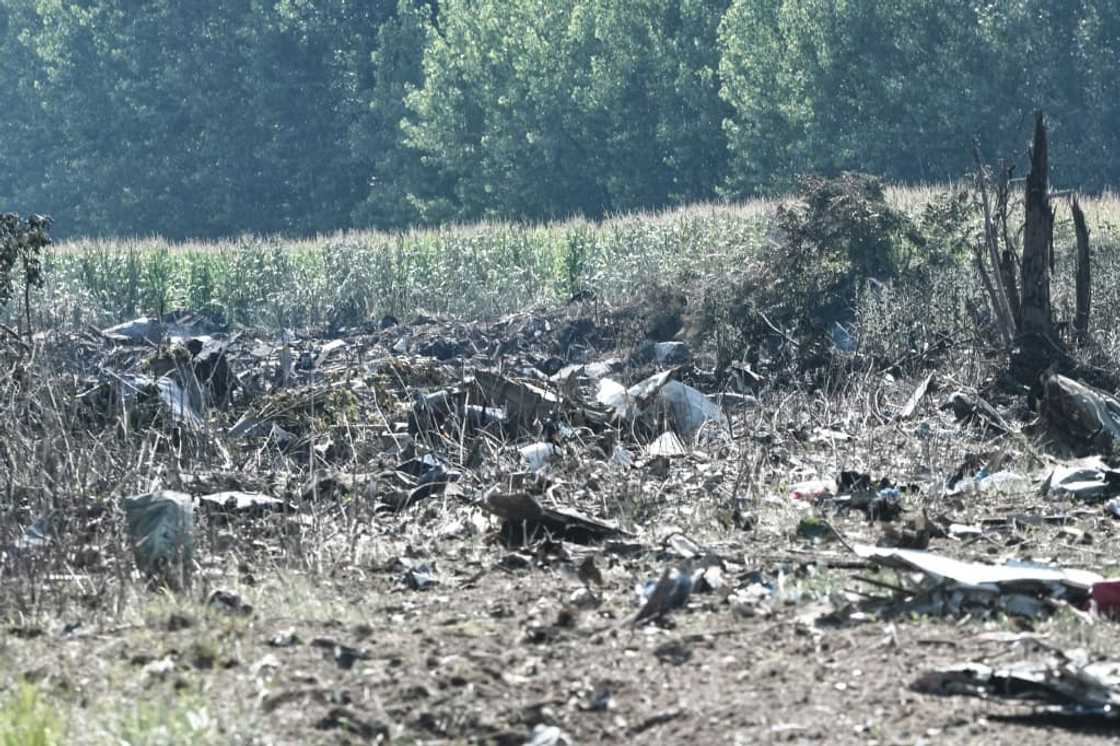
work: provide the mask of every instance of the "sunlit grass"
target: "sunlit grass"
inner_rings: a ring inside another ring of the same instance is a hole
[[[47,262],[47,284],[34,308],[38,329],[98,325],[179,308],[209,312],[236,324],[266,328],[313,328],[353,326],[391,314],[403,318],[422,310],[467,318],[492,318],[538,305],[563,303],[576,290],[591,289],[605,302],[626,302],[653,286],[675,286],[695,276],[716,277],[725,268],[765,262],[774,211],[782,199],[701,203],[655,212],[618,214],[596,223],[577,219],[544,224],[492,222],[412,230],[397,234],[372,231],[344,231],[300,239],[245,235],[222,241],[171,243],[159,237],[73,240],[53,248]],[[1096,243],[1109,245],[1120,231],[1120,195],[1105,193],[1082,200]],[[888,202],[914,217],[952,185],[888,186]],[[1058,235],[1060,244],[1069,209],[1058,203]],[[16,314],[15,304],[3,312],[10,323]]]
[[[63,743],[64,725],[58,713],[45,702],[37,686],[22,681],[0,696],[0,746],[52,746]]]

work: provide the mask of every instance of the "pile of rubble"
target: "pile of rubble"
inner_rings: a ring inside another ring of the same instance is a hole
[[[552,561],[572,565],[584,587],[570,602],[595,605],[601,577],[596,558],[643,555],[660,567],[636,584],[633,624],[665,623],[702,593],[742,617],[768,616],[780,605],[803,603],[785,584],[784,573],[825,566],[858,568],[872,592],[835,591],[801,618],[815,628],[909,615],[1040,618],[1062,609],[1109,615],[1120,609],[1120,585],[1096,573],[1034,563],[986,564],[929,551],[932,541],[966,543],[1041,517],[1006,516],[973,522],[927,511],[933,497],[949,502],[979,495],[1036,493],[1120,516],[1120,475],[1104,457],[1120,430],[1120,403],[1105,393],[1053,374],[1046,384],[1041,418],[1027,422],[1012,404],[990,404],[977,391],[945,390],[932,372],[898,395],[895,408],[879,413],[883,431],[903,429],[916,441],[937,437],[936,431],[972,433],[971,444],[1041,435],[1069,449],[1068,458],[1044,457],[1042,472],[1026,475],[1001,467],[1000,458],[970,458],[949,478],[879,479],[857,468],[810,475],[798,460],[781,454],[786,439],[831,452],[857,437],[837,427],[790,425],[783,434],[763,404],[772,394],[764,375],[745,367],[717,373],[698,364],[682,341],[645,342],[624,358],[609,331],[569,310],[554,314],[524,313],[485,324],[421,316],[404,325],[392,317],[329,340],[287,332],[274,336],[227,330],[191,313],[136,321],[66,339],[78,405],[74,427],[146,443],[151,452],[174,453],[175,468],[154,472],[148,491],[123,498],[126,529],[138,571],[160,583],[186,587],[199,566],[196,533],[199,514],[218,531],[212,549],[253,540],[246,527],[256,520],[300,531],[328,504],[408,521],[428,504],[460,506],[510,552],[502,563]],[[749,533],[758,521],[760,500],[803,516],[789,540],[808,543],[809,564],[769,563],[643,520],[639,513],[675,479],[680,490],[719,507],[731,528]],[[923,687],[974,693],[1044,674],[972,668],[927,675]],[[17,542],[0,549],[8,557],[34,552],[52,540],[51,516],[37,516]],[[401,558],[402,586],[422,591],[440,581],[432,562]],[[854,513],[874,527],[875,545],[848,538],[837,519]],[[640,495],[636,511],[608,506],[606,483]],[[784,484],[785,493],[754,489],[757,483]],[[919,410],[928,417],[910,426]]]

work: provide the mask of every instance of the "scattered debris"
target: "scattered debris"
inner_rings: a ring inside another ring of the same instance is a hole
[[[544,507],[531,495],[524,493],[509,493],[494,491],[482,502],[482,507],[502,519],[502,535],[506,542],[514,545],[527,543],[537,539],[546,538],[561,539],[583,544],[594,543],[626,535],[618,527],[610,523],[588,517],[573,509]]]
[[[945,696],[962,695],[990,698],[1001,698],[1041,703],[1049,712],[1084,718],[1097,718],[1114,721],[1120,711],[1120,661],[1090,661],[1084,650],[1055,651],[1054,655],[1044,661],[1027,661],[996,667],[978,663],[968,663],[935,670],[922,675],[911,687],[918,692]]]
[[[189,582],[194,550],[193,527],[193,501],[189,495],[168,490],[148,494],[128,497],[122,501],[126,516],[128,534],[137,566],[145,574],[158,577],[174,587],[182,587]]]
[[[693,588],[693,580],[690,568],[686,566],[666,568],[657,581],[648,581],[638,586],[636,590],[643,606],[632,620],[630,624],[635,625],[664,619],[669,612],[686,606]]]
[[[1043,383],[1043,400],[1040,408],[1043,418],[1053,431],[1060,434],[1078,446],[1102,452],[1111,452],[1120,440],[1120,400],[1101,390],[1058,374],[1053,374],[1046,377]]]
[[[1069,495],[1085,501],[1103,500],[1120,494],[1120,471],[1111,468],[1098,456],[1092,456],[1057,466],[1042,479],[1042,494],[1054,496]]]
[[[898,609],[937,616],[970,614],[982,616],[993,611],[1001,611],[1015,616],[1040,617],[1062,601],[1078,607],[1088,604],[1094,585],[1104,579],[1094,572],[1020,563],[999,566],[966,562],[923,551],[854,545],[853,549],[858,556],[881,566],[919,573],[918,581],[893,588],[902,598]]]
[[[1120,601],[1110,580],[1050,567],[976,565],[921,551],[942,537],[964,542],[1012,531],[1041,516],[963,517],[960,523],[914,511],[915,486],[872,476],[856,457],[848,470],[822,474],[821,463],[791,451],[791,444],[842,453],[865,437],[853,420],[801,421],[787,429],[777,420],[749,432],[746,441],[761,452],[753,463],[725,465],[708,445],[729,443],[730,419],[742,417],[767,378],[745,362],[733,364],[721,380],[680,341],[650,342],[643,365],[590,355],[594,323],[554,324],[572,335],[568,349],[540,344],[550,326],[529,317],[499,321],[501,333],[429,317],[407,325],[385,323],[374,332],[321,340],[289,333],[276,344],[148,318],[105,331],[98,343],[116,358],[89,377],[83,397],[107,424],[166,423],[173,437],[218,457],[223,478],[175,481],[226,535],[236,514],[240,524],[298,525],[304,511],[369,506],[380,514],[409,510],[401,521],[432,516],[432,496],[445,496],[438,509],[458,512],[437,530],[440,536],[486,532],[494,515],[507,553],[482,568],[522,574],[557,563],[573,572],[582,587],[563,594],[565,629],[577,628],[581,611],[609,614],[620,562],[669,562],[654,579],[637,584],[639,608],[630,623],[662,622],[688,605],[719,608],[744,618],[765,618],[808,595],[780,568],[773,581],[675,530],[659,542],[635,541],[605,516],[601,479],[627,480],[636,505],[616,514],[643,535],[642,504],[668,489],[694,490],[743,515],[756,470],[792,474],[789,495],[798,502],[797,535],[819,546],[794,542],[797,551],[835,556],[853,535],[882,546],[855,545],[860,562],[901,570],[897,581],[879,576],[863,579],[891,592],[886,602],[836,590],[825,595],[836,623],[866,619],[865,609],[954,615],[998,613],[1037,618],[1065,602],[1079,608],[1092,601],[1103,616],[1115,614]],[[126,507],[138,565],[147,572],[175,563],[188,569],[193,543],[180,511],[193,503],[185,494],[155,492]],[[1064,462],[1042,475],[1045,494],[1097,501],[1120,495],[1118,475],[1101,459]],[[1037,492],[1036,483],[990,452],[968,464],[947,491],[949,495],[1019,496]],[[423,549],[393,567],[392,589],[420,591],[450,587],[450,576],[438,576],[433,554]],[[978,395],[955,392],[945,402],[958,418],[995,433],[1011,433],[1010,419]],[[136,522],[144,500],[159,503],[180,529],[149,538]],[[934,374],[924,374],[903,404],[887,422],[913,418],[934,389]],[[345,671],[370,654],[326,637],[312,641]],[[692,660],[692,640],[669,640],[651,649],[659,661],[673,666]],[[239,595],[219,589],[206,597],[209,605],[233,616],[253,613]],[[752,527],[789,542],[793,520],[775,532],[757,503],[751,507]],[[876,523],[870,539],[837,522],[853,511]],[[855,355],[859,344],[840,326],[832,342]],[[278,479],[247,475],[280,464],[291,473]],[[1062,519],[1067,541],[1085,541],[1088,533]],[[299,634],[275,634],[274,647],[300,646]],[[25,534],[26,546],[49,541],[45,526]],[[935,430],[926,424],[930,439],[962,436],[958,430]],[[355,716],[340,703],[332,722]]]
[[[569,306],[468,323],[425,311],[398,319],[368,307],[346,327],[325,307],[326,334],[304,326],[272,336],[187,312],[74,331],[79,322],[31,334],[0,325],[0,387],[20,429],[0,439],[0,567],[9,617],[51,607],[43,591],[76,588],[77,603],[58,605],[97,618],[129,594],[119,512],[104,503],[124,485],[143,494],[123,499],[126,534],[137,568],[157,585],[185,588],[194,570],[201,594],[181,594],[142,627],[146,646],[130,650],[131,634],[66,620],[59,627],[9,626],[10,647],[44,645],[24,679],[86,694],[87,679],[51,662],[49,641],[87,637],[169,687],[211,690],[207,677],[243,657],[252,683],[236,690],[265,713],[327,730],[319,739],[551,744],[688,738],[693,724],[732,729],[745,740],[830,738],[820,707],[848,708],[861,675],[878,696],[899,661],[883,662],[879,647],[914,664],[931,645],[961,650],[1011,639],[1021,650],[1056,649],[1071,620],[1093,625],[1095,648],[1106,650],[1120,608],[1120,581],[1066,566],[1112,567],[1120,516],[1120,402],[1112,392],[1051,373],[1082,365],[1063,358],[1019,381],[990,365],[987,334],[959,335],[955,317],[872,354],[883,331],[820,319],[766,318],[752,286],[728,288],[742,301],[717,329],[686,328],[679,308],[621,309],[580,290]],[[1118,676],[1071,651],[1041,663],[972,665],[937,671],[922,680],[928,690],[1034,698],[1072,714],[1112,715]],[[746,681],[775,712],[751,713],[725,697],[722,681]],[[847,740],[874,740],[891,716],[891,701],[860,723]],[[320,584],[331,604],[305,603],[289,579]],[[403,287],[375,303],[406,307],[416,301]],[[809,701],[787,695],[819,684],[832,694]],[[866,299],[896,300],[868,279]],[[920,625],[923,615],[956,616],[956,623]],[[822,628],[876,621],[838,635]],[[718,276],[701,279],[724,302]]]

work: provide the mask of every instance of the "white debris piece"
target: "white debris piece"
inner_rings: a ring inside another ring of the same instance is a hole
[[[667,431],[660,436],[646,447],[645,454],[648,457],[663,457],[672,458],[684,456],[687,454],[686,448],[677,435],[671,431]]]
[[[708,422],[724,420],[722,409],[697,389],[677,381],[669,381],[659,390],[657,400],[660,406],[667,408],[671,415],[675,429],[684,439],[692,440],[702,427]]]
[[[551,460],[556,454],[557,448],[554,444],[545,442],[538,442],[520,448],[519,451],[522,457],[527,463],[532,471],[536,472],[542,470]]]
[[[145,573],[165,572],[169,579],[184,579],[189,573],[191,560],[193,556],[193,504],[190,495],[168,490],[123,498],[122,502],[126,516],[128,534],[138,568]]]

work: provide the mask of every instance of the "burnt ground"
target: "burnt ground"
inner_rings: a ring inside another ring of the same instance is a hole
[[[980,351],[955,346],[909,370],[881,371],[838,356],[825,384],[792,384],[763,359],[749,379],[714,375],[700,358],[674,366],[673,374],[721,403],[728,419],[706,424],[667,456],[648,450],[659,432],[674,425],[669,411],[623,421],[595,402],[594,374],[548,381],[567,363],[622,359],[608,376],[628,387],[668,367],[630,356],[634,340],[612,331],[606,315],[568,310],[476,325],[434,319],[343,334],[341,345],[313,339],[217,335],[230,376],[228,391],[215,392],[194,425],[167,409],[151,386],[130,399],[113,386],[123,376],[200,364],[199,351],[123,344],[92,336],[47,335],[39,362],[54,371],[7,384],[27,392],[26,447],[7,449],[0,682],[11,692],[23,681],[58,720],[62,743],[778,743],[897,744],[1080,743],[1113,738],[1112,721],[1056,714],[1031,702],[929,695],[913,686],[925,671],[961,662],[1007,663],[1083,647],[1095,658],[1111,657],[1120,639],[1115,623],[1062,600],[1045,599],[1041,614],[933,613],[905,605],[908,573],[878,567],[852,554],[849,544],[905,544],[984,563],[1029,560],[1114,574],[1116,524],[1100,504],[1041,494],[1035,478],[1065,453],[1052,445],[1021,401],[996,402],[1016,432],[1004,434],[959,421],[941,406],[953,390],[972,390],[989,370]],[[192,584],[175,592],[136,572],[118,498],[160,488],[201,496],[232,489],[275,499],[246,508],[197,503]],[[842,510],[843,500],[791,497],[795,482],[839,476],[845,470],[899,487],[887,510]],[[668,568],[684,568],[697,581],[686,603],[640,625],[637,587]],[[1029,479],[1004,491],[960,491],[946,485],[984,469],[1013,471]],[[56,432],[37,424],[48,380],[75,404]],[[579,511],[545,523],[538,515],[500,516],[500,495],[519,495],[542,507]],[[517,449],[538,441],[556,446],[550,464],[535,474]],[[910,417],[898,416],[916,386],[931,372],[934,384]],[[454,402],[446,416],[421,407],[416,402],[441,391]],[[505,422],[486,421],[473,404],[504,407]],[[71,445],[35,449],[34,443],[57,442],[68,425]],[[28,542],[27,528],[37,518],[42,541]],[[618,445],[630,455],[630,463],[612,461]],[[540,391],[560,393],[538,410]],[[442,474],[422,465],[434,453]]]

